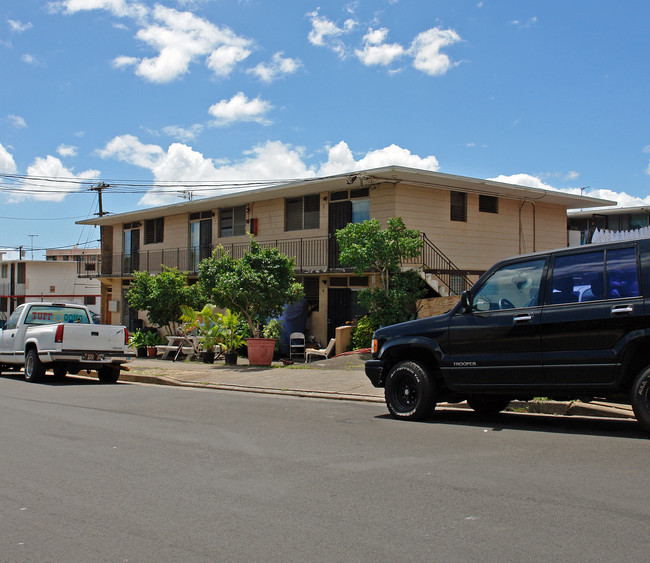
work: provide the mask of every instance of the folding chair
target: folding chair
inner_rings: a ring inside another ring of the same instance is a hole
[[[289,342],[290,352],[290,359],[293,359],[294,356],[298,356],[305,357],[305,350],[306,346],[305,335],[300,332],[294,332],[290,334]]]

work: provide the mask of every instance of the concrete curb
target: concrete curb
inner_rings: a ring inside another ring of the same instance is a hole
[[[378,403],[384,403],[384,397],[370,395],[327,391],[319,391],[274,387],[262,387],[236,384],[189,381],[182,380],[166,375],[153,375],[132,373],[122,371],[120,381],[137,383],[207,389],[234,391],[278,395]],[[606,404],[596,402],[586,403],[579,401],[564,402],[560,401],[543,401],[537,400],[532,402],[516,401],[511,402],[507,410],[563,416],[604,417],[609,418],[636,419],[629,406]],[[440,403],[442,408],[453,408],[470,409],[466,403],[455,404]]]

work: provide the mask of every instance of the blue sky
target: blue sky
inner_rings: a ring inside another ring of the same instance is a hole
[[[324,3],[289,0],[3,0],[0,10],[0,202],[0,248],[54,248],[91,243],[99,238],[98,230],[73,224],[97,212],[97,196],[89,188],[101,180],[113,186],[104,192],[104,209],[113,213],[182,200],[183,185],[305,178],[393,164],[475,177],[497,179],[614,199],[625,205],[650,204],[650,32],[650,1],[384,0]],[[194,198],[207,194],[206,190],[190,187]]]

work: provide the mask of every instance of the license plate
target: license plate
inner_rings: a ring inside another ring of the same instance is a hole
[[[101,361],[102,359],[102,355],[97,353],[87,353],[83,355],[83,360],[88,361]]]

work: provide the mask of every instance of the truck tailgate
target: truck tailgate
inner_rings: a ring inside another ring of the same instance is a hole
[[[64,324],[63,341],[61,345],[61,350],[89,351],[89,352],[112,351],[120,351],[124,350],[125,344],[125,336],[123,327],[107,325],[99,325],[77,324]]]

